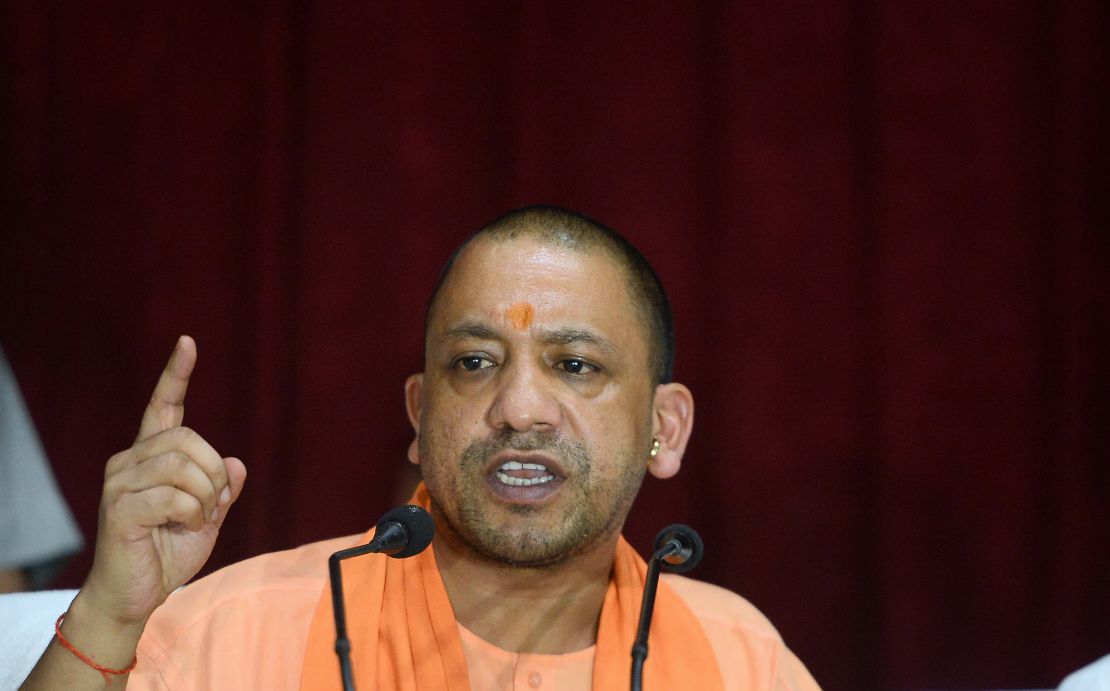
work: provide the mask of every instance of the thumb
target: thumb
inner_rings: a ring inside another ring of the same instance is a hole
[[[245,464],[239,459],[235,457],[228,457],[223,459],[228,478],[228,488],[230,492],[229,500],[225,503],[221,503],[218,508],[217,526],[222,526],[228,512],[233,504],[237,501],[243,490],[247,474]]]

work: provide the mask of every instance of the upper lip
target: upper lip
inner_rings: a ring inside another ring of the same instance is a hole
[[[554,457],[544,453],[533,451],[519,451],[508,449],[496,454],[488,465],[487,472],[491,473],[495,472],[504,464],[511,461],[544,465],[550,473],[561,478],[566,476],[561,463]]]

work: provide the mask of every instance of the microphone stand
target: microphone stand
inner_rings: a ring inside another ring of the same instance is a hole
[[[640,616],[635,641],[631,651],[632,665],[630,682],[632,691],[642,691],[643,675],[643,668],[648,652],[648,636],[652,618],[661,568],[665,566],[670,572],[683,573],[695,567],[700,561],[705,551],[700,536],[692,528],[679,524],[675,524],[665,528],[658,535],[654,544],[655,550],[649,562],[642,599]]]
[[[631,691],[642,691],[643,668],[648,652],[648,633],[654,607],[662,557],[657,551],[650,561],[645,584],[642,604],[636,638],[632,650]]]
[[[332,602],[337,634],[335,646],[335,650],[339,660],[344,691],[355,691],[350,659],[350,642],[347,636],[341,567],[340,562],[345,559],[370,553],[378,552],[382,549],[379,543],[372,541],[370,543],[339,551],[331,555],[328,560],[329,574],[331,584]]]
[[[366,544],[338,551],[329,557],[328,564],[336,632],[335,651],[339,660],[344,691],[355,691],[350,656],[351,645],[347,633],[342,581],[341,560],[370,553],[381,553],[393,558],[406,558],[420,553],[430,545],[434,534],[434,521],[423,508],[407,504],[387,512],[377,524],[373,538]]]

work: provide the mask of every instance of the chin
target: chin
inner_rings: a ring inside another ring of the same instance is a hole
[[[476,545],[476,550],[486,558],[514,568],[547,568],[557,566],[569,560],[576,554],[578,550],[570,549],[554,548],[546,544],[517,544],[507,551],[498,546]]]
[[[508,526],[492,529],[487,526],[464,534],[463,538],[475,552],[491,560],[514,567],[539,568],[557,566],[592,549],[612,534],[612,529],[600,531],[583,530],[586,526],[570,524],[560,525],[558,530],[544,530],[536,527]]]

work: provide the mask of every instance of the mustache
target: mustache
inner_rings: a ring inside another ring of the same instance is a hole
[[[557,431],[540,431],[532,430],[524,432],[509,429],[494,434],[484,439],[475,440],[465,448],[459,463],[464,467],[475,464],[484,465],[487,459],[500,452],[510,450],[522,452],[543,451],[560,458],[570,465],[582,470],[588,470],[591,465],[591,454],[583,444],[565,439]]]

